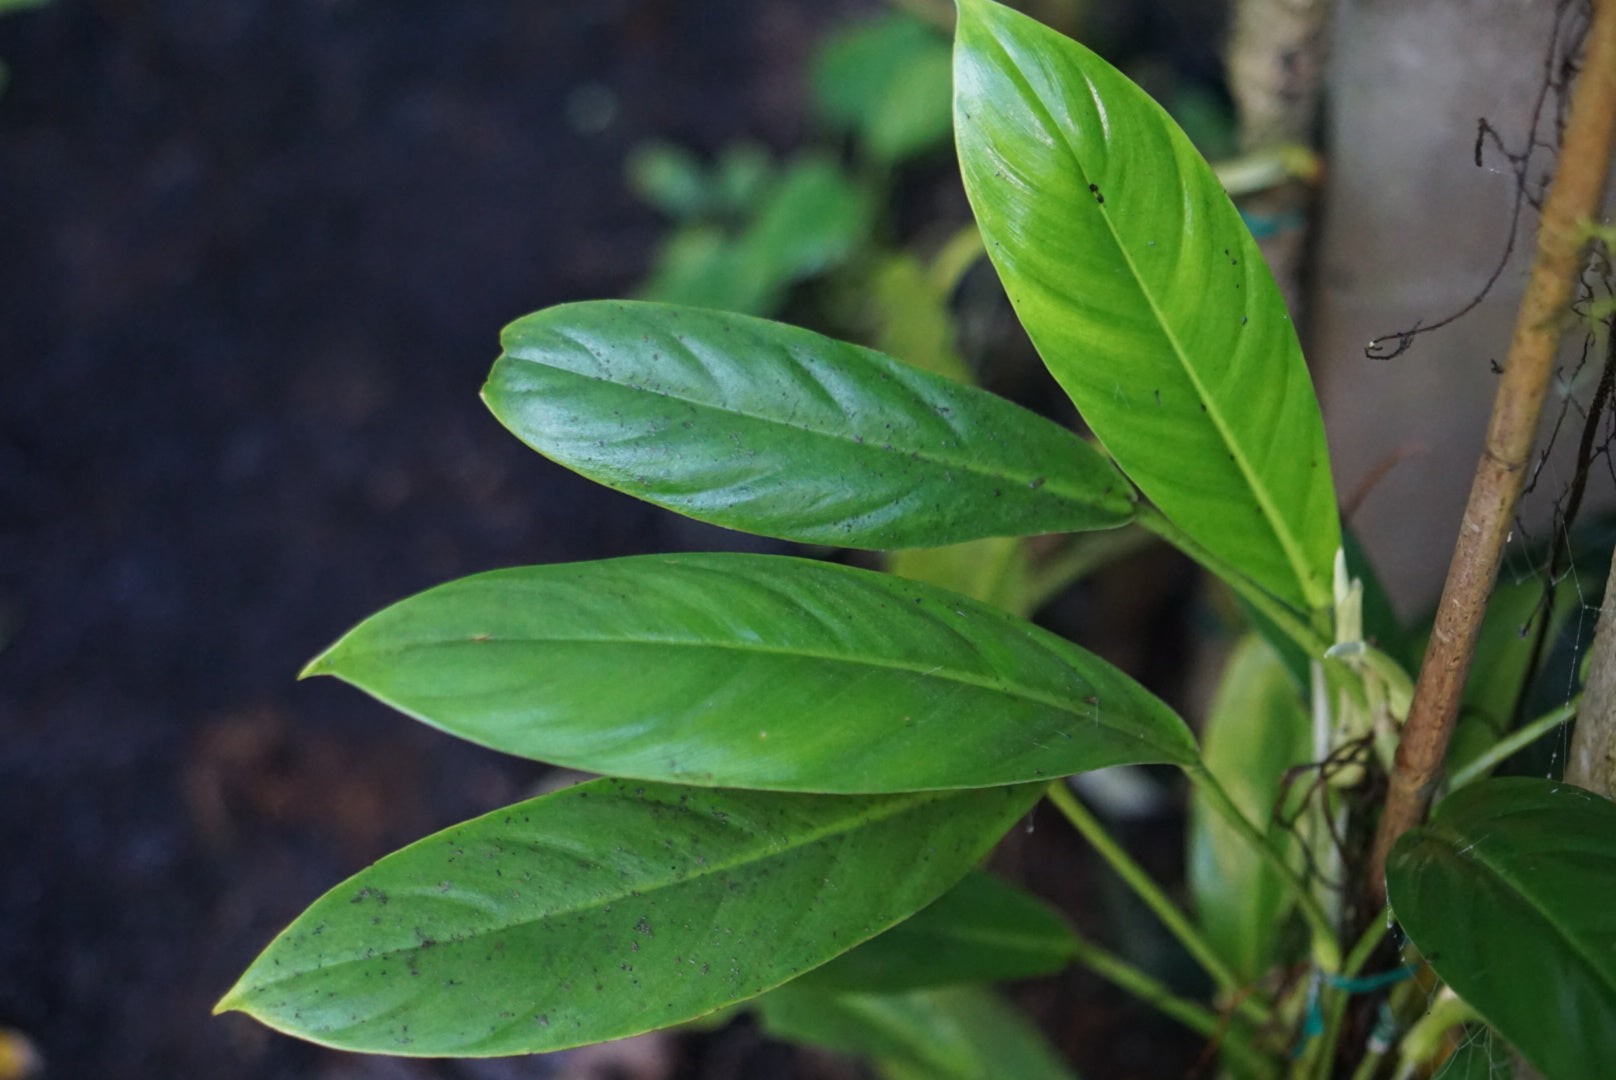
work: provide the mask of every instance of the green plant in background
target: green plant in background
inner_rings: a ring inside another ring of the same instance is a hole
[[[1323,1077],[1442,1066],[1447,1078],[1484,1074],[1493,1052],[1474,1041],[1450,1058],[1457,1024],[1486,1024],[1552,1079],[1616,1076],[1616,806],[1562,782],[1484,778],[1519,736],[1482,724],[1432,821],[1396,842],[1386,872],[1393,911],[1413,946],[1397,957],[1361,845],[1393,746],[1412,694],[1398,632],[1363,560],[1345,557],[1321,420],[1296,337],[1272,279],[1218,180],[1163,110],[1083,47],[990,0],[962,0],[953,58],[955,142],[983,243],[1023,324],[1100,445],[967,384],[868,349],[758,318],[651,301],[552,307],[510,325],[483,396],[501,422],[543,454],[603,483],[701,520],[789,540],[878,550],[1014,543],[1004,538],[1132,526],[1174,543],[1227,585],[1251,617],[1200,742],[1166,705],[1103,661],[1023,619],[1039,591],[1014,561],[926,554],[928,582],[803,559],[733,554],[654,556],[496,571],[433,588],[367,619],[310,664],[425,722],[495,749],[602,774],[603,778],[506,808],[414,843],[333,889],[276,939],[220,1003],[289,1033],[343,1049],[430,1056],[532,1053],[605,1040],[749,1006],[779,1034],[870,1056],[889,1077],[1069,1076],[1042,1038],[985,986],[1082,962],[1214,1042],[1231,1077]],[[1077,935],[1038,900],[975,869],[997,838],[1046,797],[1105,857],[1207,973],[1214,1000],[1195,1002]],[[1180,911],[1069,791],[1065,776],[1128,762],[1176,766],[1192,785],[1194,918]],[[751,192],[832,174],[732,159],[711,183],[657,182],[710,209],[713,191]],[[1564,708],[1522,730],[1540,734],[1568,718]]]
[[[629,181],[637,193],[676,223],[656,255],[652,272],[640,291],[643,298],[769,316],[781,308],[789,288],[813,277],[839,277],[830,289],[857,295],[892,254],[873,243],[894,170],[914,159],[939,152],[950,136],[950,50],[947,37],[914,17],[896,12],[839,32],[821,45],[814,57],[811,98],[819,128],[850,141],[853,152],[845,165],[831,144],[812,148],[781,164],[756,143],[740,142],[727,146],[709,167],[684,147],[656,142],[640,147],[629,160]]]

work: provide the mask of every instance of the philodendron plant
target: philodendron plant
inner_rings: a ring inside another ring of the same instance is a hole
[[[1494,1031],[1553,1080],[1616,1075],[1616,805],[1546,779],[1480,780],[1506,748],[1479,746],[1430,823],[1400,840],[1387,869],[1397,935],[1351,883],[1365,872],[1345,834],[1359,834],[1409,693],[1393,626],[1364,628],[1366,568],[1344,550],[1321,417],[1290,319],[1242,219],[1185,137],[1142,91],[1081,46],[991,0],[960,0],[955,57],[955,133],[965,184],[988,253],[1030,338],[1097,438],[1097,444],[984,391],[804,330],[738,315],[649,303],[579,303],[544,310],[510,325],[483,396],[500,421],[542,454],[607,485],[707,522],[788,540],[880,550],[1129,526],[1153,531],[1197,560],[1238,596],[1257,633],[1236,651],[1201,742],[1165,704],[1105,662],[1016,615],[943,587],[822,561],[734,553],[652,556],[494,571],[436,587],[365,620],[309,665],[458,737],[603,777],[508,807],[411,844],[333,889],[279,936],[219,1003],[287,1033],[344,1050],[427,1056],[531,1054],[612,1039],[750,1006],[777,1033],[871,1056],[889,1077],[1069,1076],[1047,1044],[983,984],[1084,963],[1216,1043],[1222,1069],[1236,1077],[1378,1075],[1383,1067],[1483,1076]],[[1208,972],[1215,999],[1197,1003],[1080,938],[1041,902],[976,868],[1000,837],[1046,796],[1087,835]],[[1064,785],[1073,773],[1138,762],[1176,766],[1192,784],[1194,918],[1177,910]]]

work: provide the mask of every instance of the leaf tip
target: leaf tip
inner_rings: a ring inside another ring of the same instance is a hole
[[[297,676],[298,681],[318,676],[334,674],[334,662],[332,658],[332,650],[328,649],[310,660],[299,672]]]
[[[229,1012],[247,1012],[238,983],[223,995],[212,1007],[211,1015],[219,1016]]]

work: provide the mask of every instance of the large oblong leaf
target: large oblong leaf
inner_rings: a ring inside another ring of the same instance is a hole
[[[534,449],[591,479],[705,522],[789,540],[876,549],[939,545],[994,535],[1016,535],[1115,527],[1132,518],[1132,487],[1097,450],[1068,430],[984,391],[929,374],[867,349],[786,325],[739,315],[653,303],[589,302],[549,308],[511,324],[483,395],[498,419]]]
[[[1438,805],[1428,825],[1410,831],[1396,843],[1387,864],[1387,891],[1398,921],[1440,977],[1550,1080],[1600,1080],[1616,1073],[1616,804],[1566,783],[1530,777],[1485,780],[1460,789]]]
[[[242,1010],[278,1030],[341,1049],[419,1056],[489,1056],[539,1052],[620,1037],[685,1021],[769,990],[885,929],[929,902],[958,880],[1041,793],[1039,786],[857,798],[706,790],[605,779],[508,807],[424,839],[384,859],[325,894],[275,940],[216,1007]]]
[[[1122,762],[1192,762],[1197,752],[1187,728],[1165,705],[1114,668],[1061,638],[1001,611],[937,588],[868,571],[810,560],[739,554],[688,554],[518,568],[476,575],[429,590],[370,617],[310,664],[305,674],[334,674],[418,719],[495,749],[594,772],[712,786],[845,793],[972,787],[1041,780]]]
[[[955,134],[965,183],[990,256],[1023,323],[1048,366],[1119,465],[1178,527],[1281,599],[1304,611],[1328,605],[1339,526],[1320,413],[1293,328],[1262,256],[1212,172],[1166,113],[1123,76],[1079,44],[991,0],[961,0],[955,55]]]

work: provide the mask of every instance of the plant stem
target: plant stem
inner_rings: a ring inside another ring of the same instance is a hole
[[[1049,785],[1046,795],[1204,969],[1223,993],[1238,1003],[1235,1009],[1258,1024],[1267,1023],[1269,1011],[1248,993],[1243,983],[1216,953],[1207,940],[1149,876],[1105,830],[1062,779]]]
[[[1453,790],[1482,778],[1498,765],[1545,734],[1566,722],[1581,711],[1581,702],[1587,699],[1583,696],[1574,699],[1525,725],[1498,742],[1463,768],[1453,772],[1449,778],[1449,789]],[[1566,780],[1573,782],[1568,769]]]
[[[1397,755],[1373,851],[1367,886],[1374,907],[1385,898],[1385,859],[1398,836],[1424,820],[1440,775],[1485,608],[1493,586],[1526,472],[1584,237],[1580,222],[1597,214],[1610,156],[1613,120],[1616,115],[1616,0],[1595,0],[1581,71],[1574,91],[1557,170],[1542,209],[1536,258],[1518,315],[1487,435]]]
[[[1045,562],[1033,566],[1028,588],[1030,608],[1035,611],[1057,595],[1068,586],[1099,568],[1155,542],[1148,533],[1132,524],[1117,529],[1069,535],[1064,548]]]
[[[1328,995],[1325,1016],[1325,1029],[1319,1039],[1309,1050],[1308,1063],[1316,1065],[1319,1080],[1329,1080],[1347,1005],[1351,996],[1345,989],[1333,987],[1324,992]],[[1356,978],[1388,930],[1389,910],[1382,909],[1355,944],[1342,965],[1340,975],[1345,979]]]
[[[1200,564],[1268,619],[1312,659],[1322,655],[1332,643],[1305,622],[1291,607],[1276,598],[1236,569],[1206,549],[1154,507],[1141,503],[1136,513],[1135,523],[1156,534]]]
[[[1078,937],[1074,950],[1074,960],[1210,1041],[1215,1041],[1252,1074],[1269,1078],[1276,1074],[1274,1062],[1258,1052],[1243,1038],[1226,1038],[1229,1026],[1224,1019],[1210,1009],[1173,994],[1165,985],[1108,951]]]
[[[1315,896],[1303,880],[1263,833],[1257,829],[1233,802],[1217,780],[1203,765],[1183,766],[1183,772],[1206,798],[1209,806],[1242,835],[1256,852],[1273,867],[1296,899],[1300,912],[1310,928],[1315,962],[1326,972],[1336,972],[1341,964],[1340,946],[1334,929]]]

